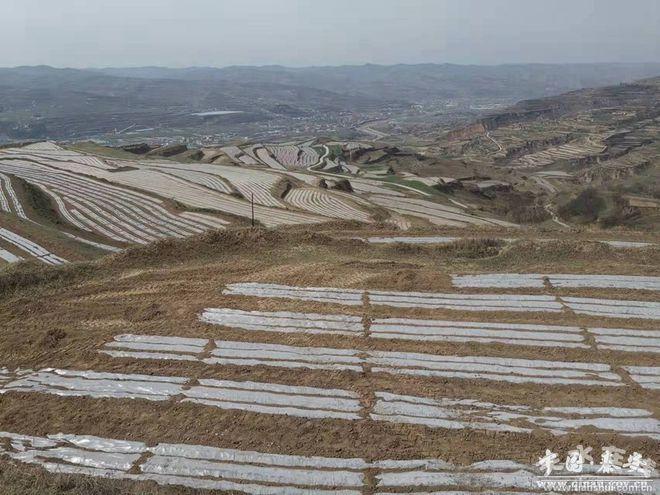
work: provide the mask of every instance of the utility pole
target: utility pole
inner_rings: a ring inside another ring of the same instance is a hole
[[[254,193],[251,193],[251,226],[253,227],[255,226],[254,211]]]

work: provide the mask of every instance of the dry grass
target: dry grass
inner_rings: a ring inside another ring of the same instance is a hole
[[[228,282],[255,281],[301,285],[454,292],[449,274],[506,270],[601,273],[660,274],[660,250],[615,250],[600,244],[579,241],[531,242],[504,246],[488,237],[457,242],[443,246],[370,245],[357,240],[331,237],[348,232],[351,224],[339,224],[325,235],[304,228],[246,229],[211,232],[185,240],[166,240],[91,263],[55,268],[19,265],[0,276],[0,366],[47,367],[253,381],[353,390],[367,400],[375,390],[431,397],[475,398],[503,404],[526,404],[536,408],[547,406],[599,406],[629,404],[660,414],[655,393],[632,387],[545,387],[542,395],[535,384],[494,384],[490,381],[391,376],[380,373],[356,373],[307,370],[302,372],[266,367],[218,366],[196,363],[118,359],[97,353],[99,348],[120,333],[182,336],[298,345],[429,353],[443,355],[510,357],[608,363],[612,365],[654,365],[654,356],[583,349],[555,349],[472,343],[387,341],[360,337],[316,336],[243,331],[200,323],[196,317],[204,307],[227,307],[249,310],[342,313],[375,317],[393,316],[480,321],[498,321],[655,329],[658,322],[617,320],[560,313],[553,314],[483,313],[438,310],[348,307],[319,303],[222,295],[222,288]],[[142,441],[198,444],[265,452],[323,456],[406,459],[436,457],[461,463],[497,458],[531,462],[547,447],[564,451],[582,442],[597,448],[607,443],[646,453],[657,450],[658,443],[647,439],[594,434],[588,429],[559,438],[540,430],[525,435],[461,430],[445,430],[367,421],[315,420],[225,410],[175,402],[156,403],[141,400],[79,399],[33,394],[10,393],[0,396],[0,430],[36,435],[63,432]],[[0,493],[34,495],[168,494],[196,492],[150,485],[49,475],[29,466],[14,467],[0,460]],[[657,293],[579,289],[570,293],[586,296],[657,300]]]
[[[160,487],[153,483],[134,483],[126,481],[87,477],[75,475],[53,474],[48,473],[42,469],[23,465],[18,466],[6,461],[0,461],[0,478],[1,494],[6,495],[176,495],[203,495],[211,492],[175,487]]]

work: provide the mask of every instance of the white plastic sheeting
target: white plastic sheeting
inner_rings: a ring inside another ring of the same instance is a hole
[[[208,357],[204,356],[205,347],[212,342],[204,339],[191,339],[174,337],[121,335],[115,337],[113,342],[107,344],[100,352],[116,357],[143,359],[154,359],[190,361],[197,361],[211,364],[245,366],[256,366],[260,365],[278,367],[335,370],[363,371],[361,366],[363,362],[357,350],[311,347],[303,347],[262,343],[223,341],[213,341],[213,347]]]
[[[466,488],[496,490],[483,493],[495,493],[502,495],[501,489],[522,489],[529,490],[534,487],[534,480],[538,477],[539,473],[537,468],[510,461],[484,461],[462,467],[430,459],[429,460],[411,461],[404,464],[389,463],[384,465],[380,473],[376,475],[377,489],[387,490],[387,493],[399,494],[410,492],[405,487],[416,487],[428,489],[440,488],[436,493],[463,493],[459,491],[448,491],[449,486],[457,490]],[[421,495],[428,495],[428,492],[415,492]],[[514,492],[519,494],[524,492]]]
[[[370,336],[374,338],[436,342],[471,342],[548,347],[587,348],[580,328],[567,326],[502,323],[476,322],[437,320],[398,318],[379,318],[372,321],[370,329]]]
[[[287,333],[324,334],[339,335],[361,335],[364,331],[361,317],[345,315],[306,313],[247,311],[224,308],[206,308],[200,316],[200,320],[208,323],[254,331],[263,331]]]
[[[530,274],[508,273],[490,273],[488,274],[462,275],[452,275],[453,286],[461,288],[542,288],[546,278],[552,287],[559,288],[604,288],[650,290],[660,290],[660,277],[647,276],[568,274]]]
[[[457,294],[368,290],[370,304],[393,307],[410,308],[443,309],[466,311],[479,311],[542,312],[562,312],[562,306],[554,296],[534,295],[488,294]]]
[[[17,256],[10,252],[4,249],[0,248],[0,259],[9,263],[14,263],[22,260],[23,258]]]
[[[260,382],[199,379],[198,384],[187,387],[191,379],[183,377],[160,376],[51,369],[44,369],[39,371],[28,371],[12,375],[0,389],[0,393],[15,392],[52,394],[67,397],[80,397],[130,399],[143,399],[153,401],[178,400],[197,403],[224,409],[245,410],[259,413],[280,414],[311,418],[358,419],[361,407],[358,394],[343,390],[308,387],[299,387]]]
[[[458,294],[391,291],[348,289],[320,287],[298,287],[275,284],[249,282],[228,284],[222,294],[263,297],[284,298],[305,301],[315,301],[356,306],[362,304],[362,298],[366,294],[371,305],[406,308],[444,309],[461,311],[514,312],[561,312],[566,307],[577,313],[604,317],[623,318],[660,319],[660,303],[647,301],[615,300],[542,295],[494,294]]]
[[[641,319],[660,320],[660,302],[601,299],[591,298],[567,297],[562,297],[561,300],[566,306],[576,313],[594,316],[614,318],[630,318]]]
[[[361,305],[364,291],[353,289],[317,288],[313,287],[297,287],[275,284],[254,283],[248,282],[246,283],[238,283],[228,284],[222,294],[264,297],[271,297],[342,304],[347,305]]]
[[[49,368],[25,374],[6,384],[0,392],[35,392],[74,397],[81,396],[97,398],[139,398],[155,401],[167,400],[176,395],[182,393],[183,384],[187,382],[187,378],[129,374],[108,373],[89,371],[74,371]]]
[[[0,439],[6,439],[10,446],[0,441],[0,454],[16,461],[38,465],[53,473],[63,473],[137,481],[154,481],[159,484],[210,490],[238,492],[255,495],[359,495],[368,489],[367,470],[374,476],[377,494],[400,494],[412,492],[420,494],[468,494],[475,493],[509,495],[536,492],[533,482],[540,472],[537,467],[507,460],[486,460],[464,466],[452,464],[440,459],[380,460],[369,462],[359,458],[335,458],[265,453],[187,444],[159,443],[151,447],[142,442],[119,440],[81,435],[61,434],[39,437],[0,432]],[[586,466],[585,472],[591,474],[596,472],[599,466]],[[652,476],[658,475],[654,469]]]
[[[28,218],[24,211],[20,202],[13,188],[10,177],[0,173],[0,211],[4,211],[8,213],[13,213],[20,218],[28,220]]]
[[[471,239],[467,237],[426,236],[375,236],[364,239],[369,243],[382,244],[396,243],[413,244],[445,244],[464,239]],[[656,244],[648,242],[620,241],[612,240],[600,241],[596,240],[595,242],[606,244],[614,248],[629,249],[637,249],[655,246]],[[540,242],[559,242],[559,239],[545,238],[531,239],[531,241]],[[524,241],[527,239],[507,238],[497,239],[509,243]]]
[[[621,377],[612,371],[608,364],[551,361],[473,356],[441,356],[417,353],[369,351],[367,360],[372,366],[372,372],[380,372],[418,376],[492,380],[514,383],[536,383],[550,385],[624,386]]]
[[[37,186],[54,200],[60,213],[66,221],[82,230],[94,232],[119,242],[145,243],[164,237],[184,237],[209,229],[208,220],[171,213],[164,206],[160,199],[131,190],[94,180],[92,176],[112,182],[128,175],[132,176],[131,172],[110,172],[104,168],[97,168],[87,164],[79,164],[72,170],[70,166],[76,164],[66,161],[49,161],[39,157],[30,155],[21,160],[19,155],[10,160],[0,154],[0,171],[11,173]],[[201,186],[197,186],[182,179],[162,175],[158,172],[153,172],[156,176],[170,178],[168,185],[185,187],[190,186],[211,194],[217,194]],[[130,186],[154,186],[153,176],[146,176],[142,184],[126,183]],[[224,222],[218,219],[213,222],[213,228],[222,228]]]
[[[257,413],[278,414],[310,418],[359,419],[358,413],[361,408],[358,395],[344,390],[330,389],[322,389],[311,387],[299,387],[269,383],[245,382],[236,382],[224,380],[200,379],[199,385],[184,391],[185,397],[184,401],[197,403],[227,409],[243,410]]]
[[[216,348],[211,352],[211,356],[203,361],[208,364],[225,364],[243,366],[249,366],[260,365],[289,368],[325,369],[330,370],[345,370],[359,372],[363,371],[361,365],[363,361],[359,356],[360,351],[348,349],[342,349],[311,347],[302,347],[283,345],[241,342],[215,341]]]
[[[192,445],[160,443],[150,448],[145,443],[86,436],[63,434],[36,437],[0,432],[0,437],[11,441],[12,449],[5,449],[0,442],[0,454],[22,462],[38,465],[53,473],[65,473],[130,480],[152,480],[162,485],[174,485],[213,490],[235,491],[257,495],[336,495],[359,495],[365,482],[364,471],[369,465],[364,460],[352,458],[345,459],[274,454]]]
[[[66,260],[55,255],[39,245],[19,235],[4,228],[0,227],[0,239],[1,239],[15,246],[21,250],[47,264],[56,265],[66,263]]]
[[[370,338],[435,342],[471,342],[546,347],[585,348],[589,347],[584,341],[583,331],[580,327],[551,325],[401,318],[376,318],[371,322],[369,334]],[[200,320],[208,323],[246,330],[283,333],[320,334],[354,336],[366,336],[367,332],[361,317],[348,315],[307,313],[247,311],[224,308],[206,308],[200,316]],[[587,332],[593,334],[598,348],[632,352],[660,352],[660,330],[617,329],[603,328],[586,328]]]
[[[314,188],[297,188],[288,192],[285,197],[285,201],[295,207],[317,214],[328,217],[366,222],[371,222],[371,215],[348,202],[340,199],[339,195],[336,196],[322,189]]]
[[[643,388],[654,390],[660,390],[660,367],[636,366],[624,366],[624,369],[630,374],[631,378]]]
[[[536,383],[549,384],[623,386],[621,379],[607,364],[520,359],[474,356],[442,356],[432,354],[297,346],[262,343],[226,341],[217,340],[213,342],[214,347],[206,358],[204,348],[212,342],[203,340],[172,337],[119,335],[101,351],[112,356],[142,359],[162,359],[196,361],[208,364],[337,370],[360,372],[366,371],[366,364],[374,372],[420,376],[491,380],[515,383]]]
[[[525,405],[506,405],[483,402],[475,399],[437,399],[377,392],[375,405],[370,416],[373,420],[409,424],[423,425],[435,428],[460,429],[466,428],[480,430],[528,433],[537,428],[546,429],[557,435],[568,433],[583,427],[594,427],[605,432],[614,432],[626,435],[637,435],[660,439],[660,422],[653,417],[651,412],[641,409],[634,409],[615,407],[548,407],[537,410]]]
[[[383,244],[401,243],[410,244],[447,244],[461,239],[457,237],[435,236],[418,236],[414,237],[408,236],[402,236],[380,237],[374,236],[366,239],[368,243]]]
[[[630,352],[637,352],[660,353],[660,330],[619,329],[609,328],[588,328],[588,332],[593,334],[598,348]]]
[[[454,287],[463,288],[544,288],[544,275],[540,274],[523,274],[501,273],[494,274],[464,275],[452,275],[452,282]]]

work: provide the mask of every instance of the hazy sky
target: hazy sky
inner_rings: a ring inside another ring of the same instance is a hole
[[[93,67],[158,65],[175,67],[279,64],[292,66],[376,63],[380,64],[425,62],[470,64],[656,61],[660,61],[660,0],[0,0],[0,66],[47,64],[62,67]]]

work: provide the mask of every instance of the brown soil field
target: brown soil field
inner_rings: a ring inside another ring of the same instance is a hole
[[[660,366],[658,354],[575,349],[450,342],[435,343],[336,336],[247,331],[199,322],[198,315],[205,307],[350,314],[368,318],[392,316],[495,322],[563,324],[567,325],[660,330],[654,320],[616,319],[561,313],[496,313],[339,305],[289,300],[222,295],[226,283],[253,281],[292,285],[433,292],[546,294],[659,301],[658,292],[587,289],[463,290],[452,288],[450,274],[490,272],[611,273],[660,276],[660,248],[620,250],[587,241],[600,237],[584,231],[557,241],[535,242],[531,232],[523,234],[529,241],[499,247],[493,252],[445,246],[370,245],[349,236],[385,235],[385,231],[338,224],[316,233],[301,227],[276,230],[246,229],[210,232],[185,240],[167,240],[89,262],[54,267],[26,263],[0,270],[0,368],[57,368],[266,382],[350,390],[358,393],[363,404],[373,403],[376,390],[434,398],[471,398],[503,404],[525,404],[537,410],[549,406],[615,406],[647,409],[660,419],[660,392],[643,389],[620,370],[622,365]],[[539,429],[528,434],[444,429],[372,421],[313,419],[235,411],[171,401],[75,398],[42,394],[10,392],[0,396],[0,431],[42,436],[60,432],[156,442],[178,442],[271,453],[362,458],[366,460],[440,458],[460,465],[495,458],[533,464],[546,448],[566,451],[580,443],[599,448],[608,444],[653,455],[660,451],[660,443],[647,438],[598,433],[590,426],[559,437]],[[517,384],[478,380],[400,376],[367,372],[296,370],[259,366],[223,366],[200,363],[113,358],[98,352],[101,346],[120,333],[180,336],[348,349],[419,352],[441,355],[507,357],[605,363],[624,374],[625,387]],[[0,481],[8,494],[137,494],[210,493],[205,491],[159,487],[152,483],[137,483],[48,474],[42,469],[0,459]],[[497,231],[478,231],[478,237],[494,237]],[[439,235],[436,229],[415,235]]]

